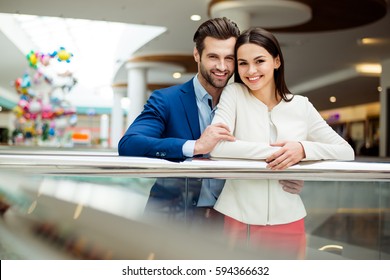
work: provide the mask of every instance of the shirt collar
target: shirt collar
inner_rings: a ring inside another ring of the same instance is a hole
[[[198,74],[194,77],[193,82],[196,98],[201,101],[202,101],[205,99],[212,99],[212,96],[209,94],[208,93],[200,83],[198,79]]]

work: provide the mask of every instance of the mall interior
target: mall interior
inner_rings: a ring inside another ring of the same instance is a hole
[[[299,0],[172,0],[168,1],[100,0],[67,1],[51,0],[1,0],[0,8],[0,259],[117,260],[274,259],[325,260],[390,260],[390,107],[390,4],[388,0],[335,0],[321,1]],[[198,70],[193,55],[193,34],[202,22],[212,17],[227,17],[235,21],[242,31],[256,25],[272,32],[279,41],[283,52],[287,85],[293,94],[306,96],[330,126],[353,147],[356,156],[354,161],[334,161],[302,162],[282,171],[268,170],[264,161],[244,160],[203,160],[192,158],[179,162],[153,158],[118,156],[118,141],[140,112],[153,90],[183,83],[191,79]],[[305,210],[304,234],[253,230],[249,224],[241,235],[229,227],[229,217],[213,209],[213,204],[201,205],[199,201],[204,186],[217,182],[262,196],[257,190],[265,188],[269,195],[261,200],[268,212],[260,215],[270,215],[271,210],[288,211],[287,206],[274,206],[269,196],[274,193],[298,200]],[[282,191],[280,180],[291,182],[294,193]]]

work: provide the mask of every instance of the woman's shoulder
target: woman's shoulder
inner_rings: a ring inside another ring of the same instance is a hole
[[[229,84],[224,88],[224,92],[229,92],[229,93],[233,92],[238,95],[242,94],[246,94],[248,91],[248,89],[244,84],[240,83],[234,82]]]
[[[246,86],[244,84],[235,82],[234,82],[227,84],[225,87],[225,89],[237,89],[235,90],[246,88]]]
[[[287,94],[286,97],[291,100],[291,104],[305,104],[310,103],[309,99],[305,96],[304,96],[297,94]],[[289,103],[288,101],[287,103]]]
[[[300,110],[303,112],[310,112],[315,109],[313,105],[310,101],[308,97],[302,95],[296,94],[293,95],[289,94],[287,96],[288,98],[292,97],[293,98],[289,101],[291,102],[284,102],[285,106],[282,108],[289,108],[290,111],[290,109],[299,111]]]

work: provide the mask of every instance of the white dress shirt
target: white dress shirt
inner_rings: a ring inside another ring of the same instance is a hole
[[[193,80],[194,89],[195,93],[198,110],[199,121],[201,134],[205,129],[205,128],[211,124],[216,108],[211,108],[212,101],[212,97],[204,88],[200,83],[198,79],[198,75],[196,75]],[[187,140],[183,146],[183,155],[187,157],[193,157],[194,148],[196,140]],[[207,157],[210,155],[204,155]]]
[[[198,110],[200,129],[201,133],[205,130],[205,128],[211,124],[216,108],[212,108],[212,96],[209,94],[207,92],[200,83],[196,74],[193,80],[194,87],[196,99]],[[199,198],[197,204],[198,207],[211,207],[215,204],[216,200],[220,193],[224,185],[224,180],[206,179],[202,179],[202,186],[200,191]],[[188,140],[183,146],[183,154],[187,157],[193,157],[193,153],[195,144],[195,140]],[[203,157],[209,157],[208,154]]]

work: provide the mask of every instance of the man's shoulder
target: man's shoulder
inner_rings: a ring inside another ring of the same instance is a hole
[[[164,88],[160,88],[160,89],[154,91],[154,93],[161,93],[168,96],[174,96],[181,93],[192,92],[194,92],[193,81],[193,79],[190,80],[184,83],[170,86]]]

